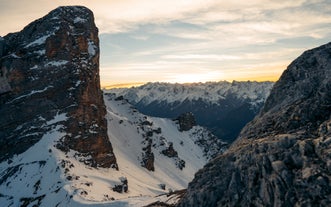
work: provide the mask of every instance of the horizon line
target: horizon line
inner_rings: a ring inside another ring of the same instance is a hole
[[[235,81],[240,82],[250,82],[248,81],[255,82],[274,82],[278,81],[279,77],[277,76],[278,77],[272,76],[274,77],[267,76],[269,77],[261,77],[249,79],[241,78],[229,80],[213,80],[209,81],[191,82],[187,82],[179,83],[181,82],[162,81],[155,81],[135,82],[128,82],[118,83],[110,84],[112,83],[107,84],[103,84],[103,83],[100,84],[102,89],[106,89],[123,88],[127,88],[136,87],[149,83],[162,83],[181,84],[188,84],[201,83],[220,82],[225,81],[230,83]]]

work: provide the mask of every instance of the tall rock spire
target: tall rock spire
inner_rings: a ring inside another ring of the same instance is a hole
[[[100,87],[99,70],[99,47],[98,30],[94,22],[93,14],[89,9],[79,6],[60,7],[52,11],[44,17],[35,21],[27,26],[20,32],[9,34],[0,41],[0,46],[3,45],[1,61],[0,80],[0,162],[16,154],[22,153],[41,139],[46,132],[52,129],[59,123],[63,126],[61,130],[66,134],[57,142],[57,147],[66,152],[70,150],[75,151],[75,156],[81,161],[93,167],[117,168],[116,159],[113,153],[111,144],[107,135],[106,112]],[[54,117],[62,115],[67,119],[50,122]]]

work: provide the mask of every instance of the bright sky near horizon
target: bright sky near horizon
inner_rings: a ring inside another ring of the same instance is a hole
[[[91,9],[94,13],[99,32],[101,52],[100,59],[100,75],[103,86],[139,82],[198,82],[228,80],[276,80],[290,62],[306,50],[331,41],[331,0],[296,0],[292,1],[284,0],[234,0],[230,1],[220,0],[98,0],[91,1],[85,0],[59,0],[55,1],[39,0],[20,0],[16,1],[0,0],[0,35],[18,31],[31,22],[45,15],[50,11],[61,5],[84,5]]]

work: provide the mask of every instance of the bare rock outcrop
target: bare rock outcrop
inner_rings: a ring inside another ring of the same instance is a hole
[[[180,131],[187,131],[191,129],[192,129],[192,127],[197,125],[194,115],[192,112],[187,112],[182,114],[175,120],[178,120],[179,128]]]
[[[116,160],[107,133],[107,128],[105,116],[106,112],[100,87],[99,70],[99,47],[98,30],[94,22],[93,14],[89,9],[79,6],[60,7],[52,11],[44,17],[35,21],[27,26],[20,32],[9,34],[0,40],[1,67],[0,72],[0,161],[6,160],[15,154],[20,154],[40,140],[47,131],[51,130],[54,123],[61,123],[63,126],[62,130],[65,134],[57,144],[58,148],[64,151],[74,150],[78,159],[93,167],[112,167],[117,168]]]
[[[222,155],[213,160],[197,173],[194,179],[190,184],[187,192],[178,206],[291,206],[329,206],[331,202],[331,86],[331,42],[317,48],[307,51],[290,64],[274,87],[262,110],[258,116],[243,129],[237,141]]]

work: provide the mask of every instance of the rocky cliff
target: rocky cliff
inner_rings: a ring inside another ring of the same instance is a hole
[[[106,113],[99,81],[99,47],[98,30],[95,24],[92,12],[84,7],[77,6],[73,7],[60,7],[52,11],[44,17],[28,25],[20,32],[9,34],[0,40],[1,67],[0,72],[0,161],[6,160],[17,154],[24,152],[40,140],[44,134],[53,129],[59,123],[64,126],[60,129],[65,134],[57,144],[58,148],[66,152],[73,150],[76,157],[81,161],[93,167],[117,168],[116,160],[107,133]]]
[[[196,174],[195,178],[189,185],[188,191],[178,206],[329,206],[331,202],[331,116],[331,42],[320,47],[307,51],[289,65],[273,88],[269,97],[259,115],[243,129],[238,139],[227,152],[212,161]]]

